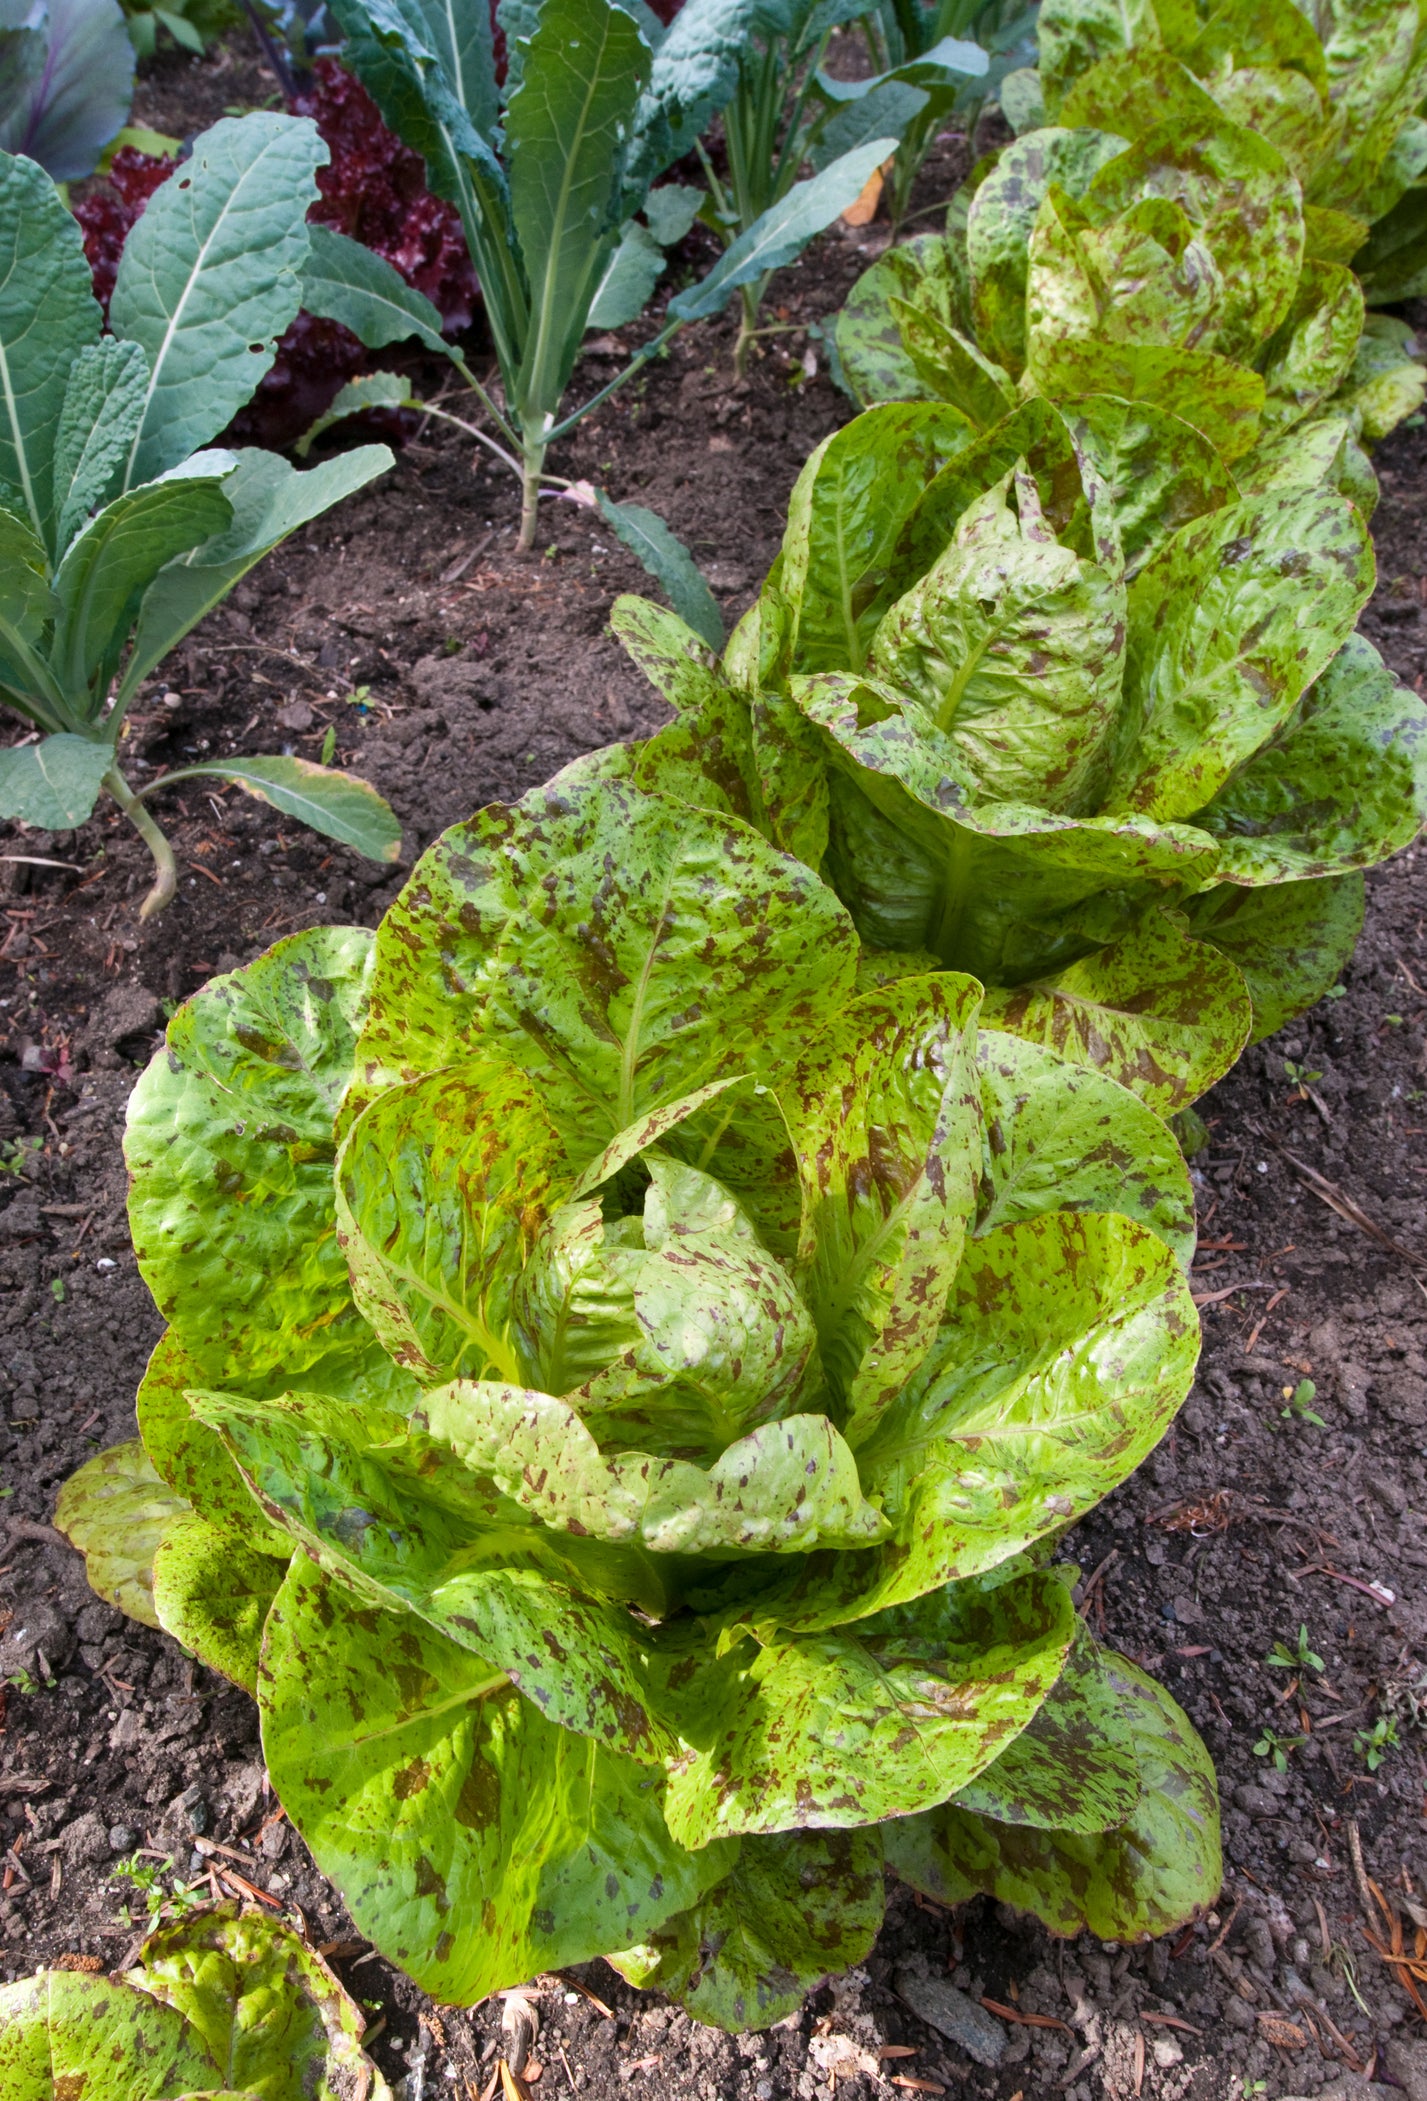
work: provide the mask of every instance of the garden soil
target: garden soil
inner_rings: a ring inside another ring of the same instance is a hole
[[[1336,995],[1247,1057],[1203,1105],[1210,1142],[1196,1158],[1205,1349],[1195,1389],[1160,1451],[1066,1541],[1095,1631],[1163,1678],[1206,1736],[1224,1793],[1226,1884],[1215,1912],[1179,1938],[1131,1949],[1052,1939],[987,1902],[946,1913],[893,1888],[885,1931],[868,1961],[770,2033],[731,2040],[627,1989],[601,1962],[531,1987],[538,2030],[522,2075],[535,2098],[761,2101],[944,2092],[1013,2101],[1401,2093],[1427,2101],[1427,2031],[1407,1961],[1427,1940],[1427,1063],[1427,847],[1369,876],[1367,931]],[[490,2095],[509,2006],[437,2009],[366,1947],[267,1790],[253,1703],[88,1592],[80,1561],[49,1528],[57,1489],[79,1462],[135,1432],[132,1398],[159,1324],[128,1245],[120,1145],[126,1098],[174,1003],[284,934],[327,920],[375,923],[423,846],[483,802],[517,796],[585,749],[654,729],[664,712],[605,630],[611,598],[644,578],[591,512],[550,501],[533,560],[514,553],[515,493],[458,431],[420,428],[389,476],[281,549],[170,661],[136,708],[123,753],[133,773],[234,750],[336,751],[389,797],[405,824],[401,868],[365,865],[240,796],[187,785],[164,800],[182,871],[178,901],[151,926],[136,918],[150,876],[140,843],[108,814],[72,834],[0,837],[0,1620],[0,1680],[11,1679],[0,1739],[0,1976],[51,1964],[120,1968],[138,1943],[146,1894],[210,1874],[214,1894],[254,1892],[302,1925],[371,2013],[374,2054],[404,2101]],[[849,414],[805,325],[834,310],[886,230],[833,235],[774,291],[782,324],[742,384],[732,379],[728,322],[692,333],[588,423],[555,465],[659,511],[695,551],[730,619],[748,602],[777,547],[789,486],[810,448]],[[1427,660],[1427,428],[1382,447],[1378,592],[1363,624],[1401,676],[1421,689]],[[140,102],[140,120],[179,132],[267,96],[271,84],[239,53],[160,66]],[[1324,1669],[1298,1673],[1265,1660],[1302,1629]],[[924,201],[949,194],[965,150],[948,143],[926,176]],[[934,2028],[912,2012],[931,1980],[955,1987]],[[577,378],[592,390],[613,367],[594,345]]]

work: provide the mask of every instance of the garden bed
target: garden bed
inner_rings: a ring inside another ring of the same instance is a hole
[[[1427,1241],[1419,1222],[1427,1155],[1427,861],[1420,846],[1368,878],[1368,927],[1338,996],[1247,1057],[1203,1105],[1211,1143],[1196,1159],[1205,1350],[1194,1392],[1162,1449],[1068,1539],[1096,1631],[1161,1676],[1202,1730],[1220,1769],[1227,1883],[1218,1913],[1176,1942],[1127,1952],[1057,1944],[985,1903],[953,1916],[896,1892],[875,1955],[788,2025],[734,2042],[627,1990],[602,1963],[540,1990],[539,2093],[795,2096],[930,2088],[998,2096],[1196,2096],[1315,2092],[1356,2064],[1427,2095],[1427,2031],[1366,1934],[1383,1932],[1368,1881],[1427,1906]],[[288,932],[325,921],[375,922],[424,845],[484,801],[516,797],[582,751],[655,728],[665,710],[604,629],[611,598],[646,580],[590,512],[549,503],[534,560],[514,553],[517,495],[455,431],[423,428],[388,476],[295,537],[173,656],[133,712],[125,753],[156,767],[199,753],[282,748],[315,758],[331,725],[340,759],[387,795],[405,825],[402,870],[363,864],[235,793],[169,792],[180,898],[154,925],[137,924],[147,855],[116,815],[61,836],[12,835],[1,871],[0,1138],[12,1193],[0,1215],[0,1432],[9,1534],[0,1575],[6,1668],[34,1687],[11,1690],[0,1743],[0,1842],[22,1840],[0,1901],[0,1964],[8,1977],[69,1954],[122,1964],[145,1916],[144,1892],[112,1872],[138,1841],[154,1874],[231,1873],[296,1912],[385,2028],[373,2052],[409,2097],[487,2089],[502,2009],[443,2014],[369,1952],[265,1793],[253,1703],[91,1597],[77,1556],[44,1536],[58,1485],[92,1452],[134,1434],[132,1396],[160,1325],[128,1248],[120,1142],[126,1097],[171,1004]],[[850,413],[805,334],[781,334],[736,384],[729,321],[696,330],[578,431],[556,466],[658,510],[700,559],[730,620],[749,601],[778,545],[789,486],[811,447]],[[1427,660],[1427,429],[1383,446],[1378,592],[1363,624],[1399,674],[1418,686]],[[227,53],[204,66],[172,62],[147,84],[137,119],[177,131],[265,93],[258,69]],[[948,1974],[974,1998],[992,1999],[1005,2054],[994,2072],[910,2012],[914,1976]],[[828,238],[774,295],[794,324],[833,312],[886,230]],[[1327,1670],[1302,1698],[1265,1658],[1301,1628]],[[963,160],[948,146],[924,177],[923,201],[948,194]],[[1362,1743],[1386,1719],[1396,1730],[1369,1772]],[[592,388],[607,371],[596,348],[578,378]]]

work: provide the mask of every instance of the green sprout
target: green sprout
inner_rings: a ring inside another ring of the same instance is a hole
[[[1282,1392],[1286,1405],[1279,1410],[1281,1419],[1295,1418],[1318,1427],[1326,1427],[1325,1419],[1312,1408],[1311,1404],[1317,1396],[1316,1384],[1310,1379],[1304,1378],[1293,1388],[1283,1387]]]
[[[1321,1673],[1325,1668],[1324,1659],[1310,1647],[1306,1625],[1300,1623],[1296,1647],[1291,1650],[1282,1643],[1276,1643],[1266,1660],[1267,1667]]]
[[[1396,1716],[1379,1716],[1371,1730],[1358,1729],[1354,1734],[1354,1748],[1362,1757],[1369,1773],[1376,1772],[1388,1752],[1400,1747]]]
[[[1276,1771],[1287,1772],[1289,1755],[1306,1740],[1303,1736],[1280,1738],[1271,1727],[1265,1725],[1253,1749],[1254,1756],[1271,1758]]]

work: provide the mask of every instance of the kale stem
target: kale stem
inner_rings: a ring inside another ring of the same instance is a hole
[[[148,846],[156,867],[156,878],[140,909],[140,918],[145,920],[152,917],[173,899],[177,886],[177,872],[172,847],[141,801],[132,791],[115,763],[104,774],[104,785]]]

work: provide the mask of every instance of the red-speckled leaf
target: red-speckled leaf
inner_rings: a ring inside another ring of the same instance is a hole
[[[360,1311],[394,1359],[426,1381],[462,1376],[522,1376],[512,1326],[515,1289],[540,1227],[554,1200],[551,1184],[561,1165],[560,1145],[529,1077],[494,1057],[481,1064],[438,1073],[381,1095],[359,1118],[344,1143],[337,1169],[338,1232]]]
[[[1050,977],[988,993],[982,1012],[986,1024],[1045,1045],[1120,1082],[1165,1117],[1188,1105],[1232,1068],[1246,1043],[1251,1022],[1250,1000],[1239,971],[1216,949],[1189,936],[1177,916],[1150,909],[1120,939]]]
[[[363,1606],[299,1555],[269,1618],[259,1685],[264,1751],[277,1794],[322,1870],[339,1887],[357,1930],[442,2004],[460,2005],[652,1933],[727,1872],[731,1851],[716,1846],[694,1856],[672,1843],[651,1769],[547,1721],[491,1664],[408,1615]]]
[[[1124,696],[1108,803],[1164,820],[1192,817],[1289,716],[1301,696],[1343,646],[1374,585],[1372,544],[1358,509],[1328,489],[1277,492],[1236,504],[1189,523],[1160,548],[1130,586]]]
[[[1103,1833],[1081,1834],[992,1821],[952,1806],[888,1827],[888,1862],[902,1878],[942,1903],[956,1903],[982,1891],[1041,1918],[1053,1933],[1070,1937],[1085,1929],[1105,1940],[1142,1941],[1166,1934],[1203,1915],[1218,1895],[1222,1877],[1217,1792],[1210,1755],[1185,1715],[1159,1686],[1123,1657],[1105,1653],[1100,1664],[1120,1695],[1123,1728],[1139,1762],[1142,1790],[1138,1806],[1126,1822]]]
[[[981,1107],[974,1066],[979,988],[973,980],[940,974],[906,979],[856,1000],[810,1049],[780,1093],[794,1136],[804,1199],[798,1263],[818,1334],[822,1367],[851,1437],[869,1427],[919,1363],[938,1329],[975,1201],[981,1149]]]
[[[1120,1681],[1082,1624],[1059,1680],[1025,1730],[955,1798],[956,1806],[1003,1823],[1078,1832],[1100,1832],[1122,1824],[1137,1810],[1143,1784],[1133,1739],[1125,1729]]]
[[[679,1841],[696,1848],[733,1833],[861,1826],[928,1808],[965,1786],[1030,1721],[1061,1673],[1077,1624],[1068,1589],[1057,1574],[1044,1570],[1001,1585],[953,1584],[845,1629],[759,1646],[748,1640],[687,1680],[676,1667],[673,1706],[680,1732],[696,1749],[672,1768],[666,1803],[668,1826]]]
[[[1189,1389],[1198,1352],[1199,1325],[1181,1266],[1165,1242],[1148,1229],[1115,1214],[1048,1212],[970,1239],[941,1332],[924,1361],[857,1455],[866,1492],[882,1501],[892,1537],[868,1554],[815,1555],[744,1615],[761,1629],[828,1629],[1002,1564],[1027,1545],[1075,1520],[1133,1471],[1159,1440]]]
[[[459,1383],[428,1393],[415,1420],[545,1525],[566,1532],[665,1554],[698,1554],[726,1550],[802,1554],[817,1546],[867,1546],[886,1535],[885,1519],[863,1497],[853,1452],[824,1415],[792,1415],[735,1440],[707,1471],[686,1461],[633,1451],[604,1455],[571,1406],[550,1396],[519,1388]]]
[[[1232,884],[1215,885],[1187,905],[1186,915],[1196,936],[1218,948],[1242,973],[1253,1005],[1252,1041],[1257,1043],[1318,1002],[1340,978],[1362,931],[1365,898],[1363,876],[1355,871],[1339,877],[1272,883],[1251,890]]]
[[[364,928],[319,928],[287,938],[245,968],[213,980],[173,1015],[165,1048],[155,1055],[130,1099],[124,1151],[131,1176],[130,1219],[140,1270],[184,1346],[202,1355],[237,1356],[255,1375],[280,1366],[291,1375],[345,1339],[363,1337],[334,1228],[332,1119],[348,1080],[370,972],[373,936]]]
[[[695,2020],[734,2032],[765,2029],[795,2013],[806,1995],[826,1978],[859,1962],[870,1952],[882,1922],[884,1905],[881,1832],[875,1830],[805,1831],[741,1839],[733,1869],[688,1912],[682,1913],[639,1945],[606,1957],[637,1988],[660,1991],[683,2004]]]
[[[776,851],[744,825],[608,779],[596,786],[554,784],[514,806],[493,805],[430,849],[380,930],[370,1016],[359,1047],[356,1095],[366,1099],[394,1083],[471,1056],[473,1038],[483,1032],[529,1073],[577,1168],[644,1113],[719,1078],[776,1060],[839,1009],[854,979],[856,945],[851,923],[812,871]]]
[[[1335,874],[1376,864],[1408,845],[1427,821],[1427,705],[1395,677],[1365,636],[1352,635],[1277,734],[1231,777],[1194,820],[1221,841],[1218,876],[1226,882],[1256,885]]]
[[[8,2101],[79,2101],[86,2093],[104,2101],[165,2101],[188,2090],[212,2096],[221,2084],[218,2069],[195,2029],[174,2009],[135,1989],[101,1978],[54,1968],[0,1987],[0,2088]]]
[[[1166,1124],[1126,1088],[1045,1048],[990,1028],[980,1034],[976,1053],[985,1132],[981,1188],[975,1230],[977,1234],[1054,1209],[1122,1214],[1152,1228],[1188,1267],[1196,1237],[1194,1193],[1180,1148]]]

